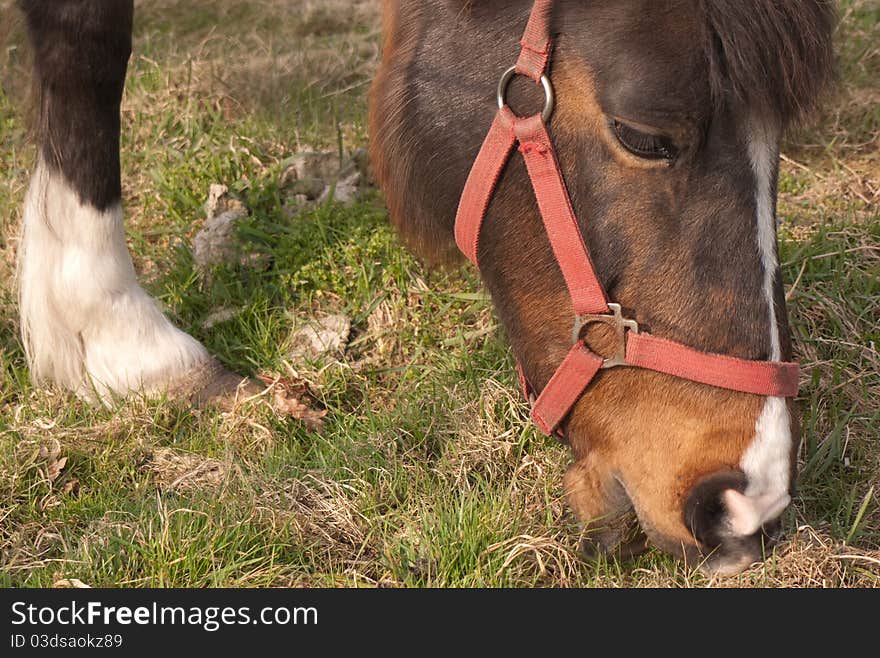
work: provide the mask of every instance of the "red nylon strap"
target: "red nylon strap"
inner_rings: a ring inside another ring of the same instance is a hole
[[[541,430],[549,435],[554,433],[603,365],[603,358],[593,353],[581,341],[574,345],[534,403],[531,414],[532,419]]]
[[[626,364],[664,373],[688,380],[730,390],[767,396],[782,397],[796,397],[798,393],[799,367],[797,363],[746,360],[724,355],[702,352],[673,341],[643,333],[631,334],[627,337]]]
[[[502,171],[509,158],[515,144],[515,136],[513,130],[514,114],[505,106],[497,113],[487,136],[480,150],[468,177],[460,200],[455,223],[455,236],[458,247],[473,264],[478,267],[478,242],[482,222]]]
[[[752,361],[728,356],[702,352],[668,340],[641,333],[628,335],[626,359],[628,365],[652,370],[688,380],[734,391],[778,397],[795,397],[798,392],[799,365],[792,363]],[[554,434],[601,367],[604,359],[591,352],[581,340],[571,350],[533,404],[532,419],[541,430],[549,435]],[[520,367],[520,379],[526,392],[530,390]]]
[[[529,118],[516,120],[514,130],[524,157],[546,231],[570,294],[575,314],[579,315],[608,313],[607,299],[597,276],[577,222],[556,156],[555,151],[541,116],[537,115]]]
[[[546,70],[549,60],[552,47],[550,32],[550,22],[553,0],[537,0],[533,8],[524,34],[520,43],[522,50],[516,65],[516,73],[525,75],[538,82]]]

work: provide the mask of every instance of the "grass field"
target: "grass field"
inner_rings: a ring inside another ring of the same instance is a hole
[[[35,151],[26,135],[27,58],[20,21],[9,0],[0,0],[0,548],[0,586],[49,586],[69,578],[94,586],[869,586],[880,585],[880,91],[880,4],[875,0],[845,0],[838,35],[842,85],[817,125],[792,135],[786,143],[780,185],[782,254],[797,356],[804,366],[800,400],[804,426],[799,496],[785,516],[787,536],[765,563],[737,577],[712,579],[654,550],[631,562],[583,562],[577,554],[578,532],[560,495],[567,450],[531,427],[518,391],[509,346],[471,269],[444,273],[426,268],[400,247],[375,190],[350,207],[329,203],[290,213],[279,178],[289,157],[306,147],[352,150],[366,145],[366,92],[379,56],[378,3],[372,0],[215,0],[153,0],[138,2],[135,42],[123,110],[123,175],[129,242],[140,277],[173,319],[241,373],[302,378],[328,415],[320,433],[263,405],[196,412],[176,402],[132,400],[110,409],[92,407],[66,394],[31,386],[18,336],[13,277],[20,209]],[[189,244],[204,221],[202,206],[212,183],[223,183],[251,209],[237,236],[243,247],[261,257],[195,274]],[[345,353],[305,362],[289,356],[289,336],[302,323],[330,312],[349,316],[353,331]],[[221,308],[228,318],[207,328],[205,320]]]

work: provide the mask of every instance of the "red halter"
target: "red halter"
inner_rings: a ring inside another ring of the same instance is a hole
[[[795,397],[798,391],[798,367],[797,363],[756,361],[703,352],[641,331],[635,321],[623,317],[619,304],[609,303],[596,274],[577,222],[546,125],[554,106],[553,88],[545,73],[551,56],[550,19],[552,0],[536,0],[521,44],[522,50],[516,65],[503,74],[498,92],[499,109],[465,184],[455,222],[456,241],[462,252],[476,265],[481,225],[501,174],[517,142],[523,155],[549,240],[567,286],[576,316],[573,333],[574,345],[533,404],[532,418],[542,431],[550,435],[557,430],[600,369],[621,366],[645,368],[703,384],[762,396]],[[524,118],[515,116],[505,102],[506,87],[515,74],[525,75],[544,86],[546,101],[542,114]],[[605,358],[592,352],[580,337],[585,326],[596,323],[608,324],[616,331],[618,348],[613,357]],[[533,398],[523,376],[527,397]]]

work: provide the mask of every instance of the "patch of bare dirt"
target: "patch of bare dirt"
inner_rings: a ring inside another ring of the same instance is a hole
[[[341,314],[328,314],[321,317],[313,318],[301,324],[292,334],[288,342],[288,356],[294,365],[300,364],[305,360],[314,360],[324,356],[342,356],[348,343],[351,327],[351,319]]]

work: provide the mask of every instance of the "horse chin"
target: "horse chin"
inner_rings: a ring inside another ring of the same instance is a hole
[[[580,542],[580,553],[585,560],[591,561],[597,561],[601,558],[614,558],[620,560],[629,560],[647,551],[650,547],[648,537],[641,528],[635,511],[631,509],[603,525],[600,529],[587,532]]]

